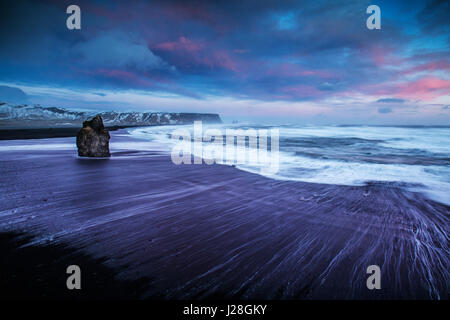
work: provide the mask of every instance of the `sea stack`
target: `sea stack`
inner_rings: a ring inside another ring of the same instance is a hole
[[[78,155],[84,157],[110,157],[109,145],[110,135],[108,131],[104,128],[103,121],[100,115],[96,115],[92,120],[83,122],[83,128],[78,132],[76,141],[78,150]]]

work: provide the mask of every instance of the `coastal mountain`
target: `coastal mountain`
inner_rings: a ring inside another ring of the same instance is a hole
[[[8,103],[0,102],[0,128],[35,128],[58,127],[79,127],[85,121],[99,114],[103,119],[105,126],[137,126],[160,125],[175,125],[190,124],[197,120],[206,123],[222,123],[221,119],[218,114],[200,113],[179,113],[157,112],[152,111],[144,112],[119,112],[113,111],[97,112],[68,110],[63,108],[55,107],[46,107],[38,105],[15,105]]]

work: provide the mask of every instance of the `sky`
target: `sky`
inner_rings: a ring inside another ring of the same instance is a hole
[[[218,1],[101,1],[55,0],[37,1],[7,0],[0,3],[0,101],[4,101],[89,110],[200,112],[218,113],[226,120],[257,120],[261,122],[321,124],[379,124],[450,125],[450,2],[437,0],[427,1],[367,1],[363,0],[343,1],[238,0]],[[66,8],[73,3],[81,8],[81,30],[69,30],[66,26]],[[366,7],[375,4],[381,9],[381,29],[368,30]]]

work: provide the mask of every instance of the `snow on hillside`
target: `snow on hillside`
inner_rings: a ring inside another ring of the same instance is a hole
[[[22,127],[37,126],[41,127],[45,126],[49,127],[62,126],[80,126],[82,122],[91,118],[100,113],[106,126],[128,126],[151,125],[178,124],[189,124],[196,120],[201,120],[207,123],[221,123],[220,115],[214,114],[188,113],[147,112],[122,112],[110,111],[104,112],[80,111],[73,111],[56,107],[45,107],[38,105],[16,105],[0,102],[0,127]]]

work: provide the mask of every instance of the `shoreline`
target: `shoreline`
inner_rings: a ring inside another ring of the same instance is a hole
[[[391,184],[373,184],[365,186],[339,186],[290,181],[278,181],[223,165],[174,165],[168,156],[157,152],[114,149],[110,159],[95,160],[78,158],[72,150],[34,150],[0,151],[0,163],[5,183],[0,183],[0,232],[19,232],[31,237],[25,243],[31,247],[67,246],[90,257],[109,270],[115,270],[112,278],[105,277],[111,286],[122,281],[135,281],[145,289],[132,299],[204,299],[219,298],[254,299],[448,299],[448,250],[444,226],[448,224],[449,207],[432,201],[421,195]],[[368,290],[366,268],[373,264],[380,265],[382,272],[382,290]],[[23,268],[18,247],[12,247],[9,262],[13,269]],[[39,262],[42,255],[36,250],[30,257]],[[121,135],[120,142],[135,141]],[[48,257],[42,257],[44,265],[52,262]],[[67,139],[54,139],[55,145]]]
[[[19,140],[38,139],[55,138],[76,137],[77,133],[81,130],[82,126],[78,127],[68,127],[46,128],[35,128],[13,129],[0,129],[0,140]],[[131,126],[113,126],[105,127],[109,132],[116,131],[122,129],[140,127],[142,126]]]

